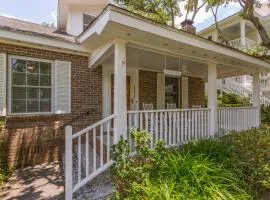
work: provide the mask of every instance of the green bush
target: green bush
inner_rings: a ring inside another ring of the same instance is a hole
[[[242,97],[238,95],[231,93],[223,93],[223,94],[218,96],[218,106],[221,107],[244,107],[251,106],[251,101],[250,97]]]
[[[183,147],[175,150],[165,151],[164,144],[160,141],[154,150],[149,150],[150,135],[145,132],[137,132],[133,130],[132,137],[135,141],[135,145],[137,153],[135,157],[129,157],[129,147],[128,142],[122,139],[114,148],[114,162],[113,169],[114,181],[116,192],[116,197],[120,199],[213,199],[252,199],[250,195],[251,193],[249,185],[245,182],[246,176],[242,170],[243,165],[239,162],[235,152],[234,146],[228,142],[230,140],[223,141],[219,139],[215,139],[191,142]]]
[[[239,164],[238,164],[242,169],[246,183],[250,185],[250,186],[258,196],[260,198],[266,194],[270,195],[270,127],[265,126],[259,129],[254,129],[237,133],[238,132],[234,132],[226,136],[221,139],[223,143],[230,144],[233,146],[233,155],[236,159]]]
[[[270,105],[262,105],[261,108],[261,117],[262,123],[266,124],[270,124]]]

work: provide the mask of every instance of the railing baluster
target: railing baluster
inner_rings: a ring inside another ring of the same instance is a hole
[[[184,113],[182,110],[180,113],[180,118],[181,122],[180,126],[181,124],[181,133],[180,131],[181,137],[181,143],[185,142],[184,141]]]
[[[164,135],[163,122],[163,112],[160,112],[160,139],[164,140]]]
[[[100,167],[104,166],[103,165],[103,153],[104,155],[103,148],[103,123],[100,127]]]
[[[97,154],[96,149],[96,128],[94,128],[93,131],[93,172],[97,171],[96,170],[97,165],[96,158]]]
[[[108,121],[107,126],[107,162],[111,161],[110,160],[110,138],[111,140],[110,134],[110,130],[111,124],[110,126],[110,121]]]
[[[169,145],[173,144],[172,143],[172,113],[170,112],[168,112],[169,116],[169,132],[168,137],[169,135]]]
[[[180,111],[178,111],[177,114],[177,141],[176,141],[178,145],[180,142]]]
[[[173,141],[172,139],[173,145],[177,144],[176,139],[176,112],[173,112]]]
[[[140,113],[140,117],[139,115],[140,119],[140,130],[143,130],[143,113]]]
[[[81,136],[79,136],[78,139],[78,183],[82,182],[81,181],[81,155],[82,157],[81,148]]]
[[[151,120],[150,118],[151,122],[150,127],[151,130],[150,130],[152,138],[151,136],[151,148],[155,147],[154,146],[154,114],[152,111],[150,115],[152,116],[150,116]]]
[[[165,140],[165,144],[168,145],[168,131],[167,127],[168,129],[167,125],[168,121],[167,120],[167,112],[164,112],[165,117],[164,122],[165,126],[164,127],[165,129],[164,134],[165,132],[164,136]]]
[[[85,147],[86,155],[86,177],[90,176],[89,175],[89,132],[86,132],[86,143]]]
[[[157,111],[155,114],[155,145],[156,143],[160,138],[159,137],[159,136],[158,127],[159,129],[158,124],[158,120],[159,122],[158,118],[159,116]]]

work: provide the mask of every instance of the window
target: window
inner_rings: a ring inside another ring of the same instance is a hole
[[[25,113],[47,113],[52,111],[52,62],[48,61],[44,61],[28,59],[23,58],[19,57],[11,57],[10,60],[10,111],[12,114]]]
[[[179,108],[179,78],[166,76],[165,79],[165,104],[176,104],[176,107]]]
[[[84,14],[83,14],[83,30],[85,30],[89,25],[89,24],[96,18],[90,15]]]

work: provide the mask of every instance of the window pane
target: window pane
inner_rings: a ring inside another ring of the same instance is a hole
[[[27,74],[27,85],[30,86],[39,86],[39,75],[37,74]]]
[[[40,65],[40,73],[43,74],[49,74],[50,76],[51,72],[51,63],[47,63],[41,62]]]
[[[51,75],[40,75],[40,86],[51,86]]]
[[[26,97],[26,88],[24,87],[12,87],[12,97],[13,99],[17,99],[17,100],[19,99],[24,100]]]
[[[39,97],[39,89],[37,88],[29,88],[28,86],[27,91],[27,99],[37,99],[38,101]]]
[[[25,72],[26,70],[26,61],[24,60],[13,58],[12,59],[12,71],[15,72]]]
[[[28,113],[35,112],[39,112],[39,100],[28,100],[27,103],[27,111]]]
[[[30,73],[39,73],[39,62],[33,61],[27,61],[27,72]]]
[[[26,85],[26,74],[24,73],[19,73],[13,72],[12,75],[12,84],[15,85]]]
[[[15,113],[25,113],[26,111],[26,101],[24,100],[13,100],[12,105],[12,112]]]
[[[49,100],[41,100],[40,103],[40,112],[51,112],[51,101]]]
[[[51,89],[49,88],[41,88],[40,91],[40,99],[48,99],[46,100],[51,99]]]

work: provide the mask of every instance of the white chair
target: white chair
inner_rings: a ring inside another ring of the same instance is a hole
[[[202,108],[202,106],[200,105],[192,105],[192,108],[196,109],[197,108]]]
[[[143,103],[143,110],[153,110],[153,104],[152,103],[148,104],[147,103]]]
[[[167,109],[177,109],[176,103],[167,103]]]

